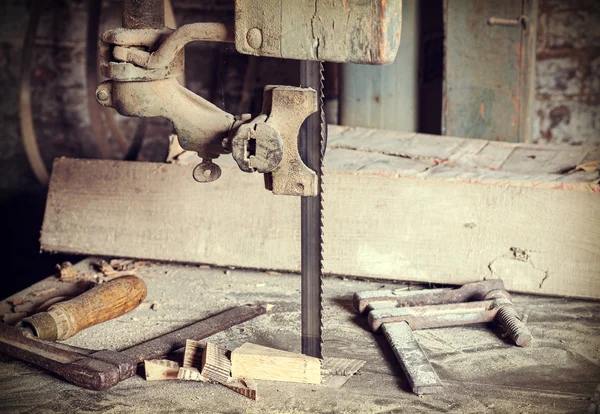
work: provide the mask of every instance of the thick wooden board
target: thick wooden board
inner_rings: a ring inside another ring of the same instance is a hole
[[[329,170],[325,174],[324,253],[325,273],[372,278],[456,284],[501,277],[509,290],[530,293],[600,298],[600,188],[596,173],[558,174],[548,164],[574,167],[594,154],[594,149],[579,147],[548,152],[546,148],[450,138],[394,133],[395,144],[380,142],[375,150],[356,149],[359,133],[376,144],[378,134],[367,130],[335,128],[327,157]],[[264,190],[262,176],[242,173],[234,166],[222,165],[224,175],[212,184],[196,184],[191,175],[193,166],[90,160],[57,159],[54,166],[41,238],[42,250],[130,257],[264,269],[300,271],[300,199],[274,195]],[[545,166],[546,172],[536,173],[531,163]],[[487,161],[496,166],[492,169],[480,167]],[[404,155],[385,153],[395,149]],[[419,138],[426,144],[417,149]],[[512,162],[518,155],[524,162]]]

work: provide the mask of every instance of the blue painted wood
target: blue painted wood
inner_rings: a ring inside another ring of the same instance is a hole
[[[396,130],[412,132],[417,130],[418,65],[418,0],[404,0],[402,6],[402,18],[401,41],[396,60],[392,64],[384,66],[372,66],[352,64],[341,64],[340,83],[340,124],[344,125]]]
[[[517,142],[526,140],[529,135],[531,107],[528,98],[531,79],[530,72],[533,43],[529,41],[535,28],[533,24],[525,29],[520,25],[492,25],[488,23],[490,17],[515,19],[529,10],[530,0],[445,0],[445,70],[442,123],[442,134],[447,135]]]

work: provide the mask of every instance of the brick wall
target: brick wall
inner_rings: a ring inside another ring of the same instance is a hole
[[[600,145],[600,2],[596,0],[540,0],[537,42],[537,57],[536,72],[537,76],[533,142],[580,145]]]

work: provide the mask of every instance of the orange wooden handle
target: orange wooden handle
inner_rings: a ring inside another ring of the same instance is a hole
[[[58,330],[57,340],[67,339],[86,328],[120,316],[134,309],[145,299],[147,292],[146,284],[138,277],[130,275],[116,278],[98,286],[68,301],[55,304],[48,309],[48,313],[53,317],[57,324]]]

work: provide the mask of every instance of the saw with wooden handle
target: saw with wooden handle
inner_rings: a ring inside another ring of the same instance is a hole
[[[40,338],[53,341],[67,339],[84,329],[120,316],[134,309],[145,299],[147,292],[146,286],[142,279],[132,275],[117,278],[96,287],[70,300],[58,303],[50,307],[46,312],[42,312],[23,319],[19,326]]]

